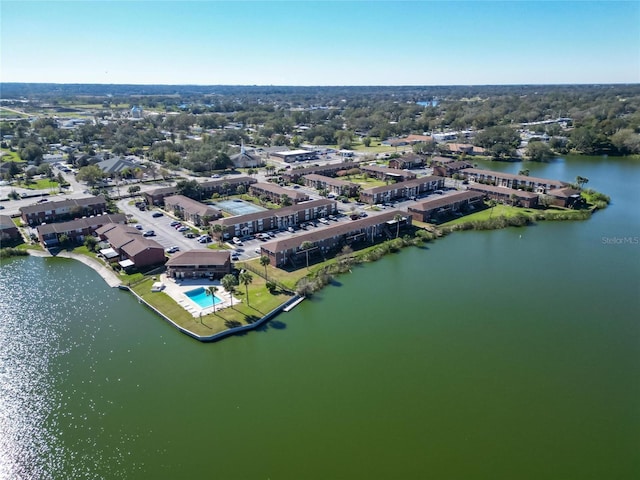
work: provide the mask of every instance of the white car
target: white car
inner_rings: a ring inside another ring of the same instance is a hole
[[[168,253],[174,253],[179,251],[180,250],[178,246],[173,246],[171,247],[170,247],[165,250],[167,254]]]
[[[319,218],[318,221],[324,224],[328,224],[330,222],[325,218]]]

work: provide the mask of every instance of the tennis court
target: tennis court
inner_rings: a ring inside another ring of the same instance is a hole
[[[212,206],[228,213],[234,216],[241,215],[263,211],[267,209],[242,200],[234,199],[236,200],[229,200],[219,201],[212,204]]]

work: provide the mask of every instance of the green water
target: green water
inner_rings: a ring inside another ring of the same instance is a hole
[[[585,222],[547,223],[523,229],[457,233],[421,249],[409,249],[337,279],[337,283],[279,318],[272,327],[212,344],[201,344],[172,329],[124,292],[108,288],[94,272],[74,261],[32,258],[4,260],[0,269],[0,479],[57,478],[384,479],[632,479],[640,476],[640,245],[632,239],[640,237],[640,163],[583,157],[527,166],[533,175],[572,180],[577,175],[590,177],[589,185],[612,195],[612,206]],[[517,172],[522,164],[497,164],[490,167]]]

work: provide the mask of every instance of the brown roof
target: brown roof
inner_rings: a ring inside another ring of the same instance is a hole
[[[146,237],[141,236],[139,237],[133,237],[131,241],[121,247],[121,250],[126,253],[130,258],[146,250],[151,249],[158,249],[164,251],[162,246],[156,241]]]
[[[27,215],[56,210],[63,208],[83,207],[106,204],[104,197],[100,196],[92,196],[87,198],[75,199],[68,199],[56,202],[45,202],[41,204],[31,205],[19,208],[20,212]]]
[[[469,190],[491,193],[507,194],[508,195],[514,194],[521,198],[535,198],[539,196],[536,193],[525,191],[513,189],[512,188],[475,183],[467,186]]]
[[[202,217],[207,216],[216,218],[222,215],[221,211],[212,207],[182,195],[172,195],[164,199],[165,206],[170,209],[172,205],[176,205],[192,215],[198,215]]]
[[[210,223],[215,224],[220,224],[224,226],[233,225],[239,223],[243,223],[271,217],[279,217],[286,216],[311,208],[334,205],[338,202],[327,199],[319,199],[300,203],[281,208],[251,213],[243,215],[223,218]]]
[[[408,207],[416,210],[430,210],[436,208],[440,208],[457,202],[479,198],[483,197],[482,193],[470,191],[460,191],[455,193],[419,202],[416,205]]]
[[[230,251],[219,251],[208,249],[193,249],[174,254],[166,263],[166,266],[182,266],[205,265],[219,265],[224,264],[230,261]]]
[[[0,215],[0,230],[10,229],[14,228],[18,228],[12,220],[10,216],[4,215]]]
[[[200,186],[206,189],[221,188],[223,184],[227,183],[231,185],[231,186],[241,184],[253,184],[257,182],[257,180],[251,177],[245,176],[239,176],[235,177],[230,175],[229,177],[212,180],[210,180],[200,183]]]
[[[251,186],[251,188],[257,188],[280,196],[285,195],[289,197],[294,200],[298,199],[307,198],[308,196],[307,194],[290,189],[286,189],[277,185],[270,183],[256,183]]]
[[[123,214],[106,214],[87,218],[83,218],[65,222],[48,224],[44,224],[37,227],[37,231],[42,235],[47,235],[53,233],[62,233],[69,232],[73,230],[84,229],[101,225],[98,229],[110,228],[118,224],[126,223],[126,216]]]
[[[304,175],[303,179],[304,178],[313,181],[325,182],[326,184],[338,186],[348,186],[353,187],[357,185],[355,183],[331,177],[315,174]]]
[[[368,227],[385,223],[394,219],[395,215],[400,215],[404,218],[410,216],[408,213],[397,210],[392,210],[381,214],[360,219],[348,222],[341,222],[328,228],[324,228],[280,240],[276,240],[262,245],[262,248],[273,253],[292,249],[296,248],[306,241],[314,243],[321,241],[325,239],[342,235],[357,231]]]
[[[439,180],[444,180],[444,177],[434,176],[426,176],[392,184],[376,187],[371,188],[363,190],[362,192],[368,194],[374,194],[394,190],[400,188],[408,187],[417,186]]]
[[[538,177],[526,176],[488,170],[472,168],[462,169],[461,173],[472,175],[481,175],[514,180],[521,182],[545,184],[557,186],[559,188],[566,186],[566,183],[558,180],[548,179]]]
[[[580,190],[574,189],[570,187],[563,187],[565,188],[560,188],[552,189],[547,192],[550,195],[561,198],[568,198],[580,194]]]

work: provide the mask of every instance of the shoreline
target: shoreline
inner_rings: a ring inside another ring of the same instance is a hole
[[[114,272],[99,262],[89,257],[71,252],[62,251],[55,255],[51,254],[51,253],[39,250],[28,250],[29,255],[44,258],[55,258],[60,257],[79,261],[92,269],[101,276],[108,286],[112,288],[119,287],[123,283]]]

